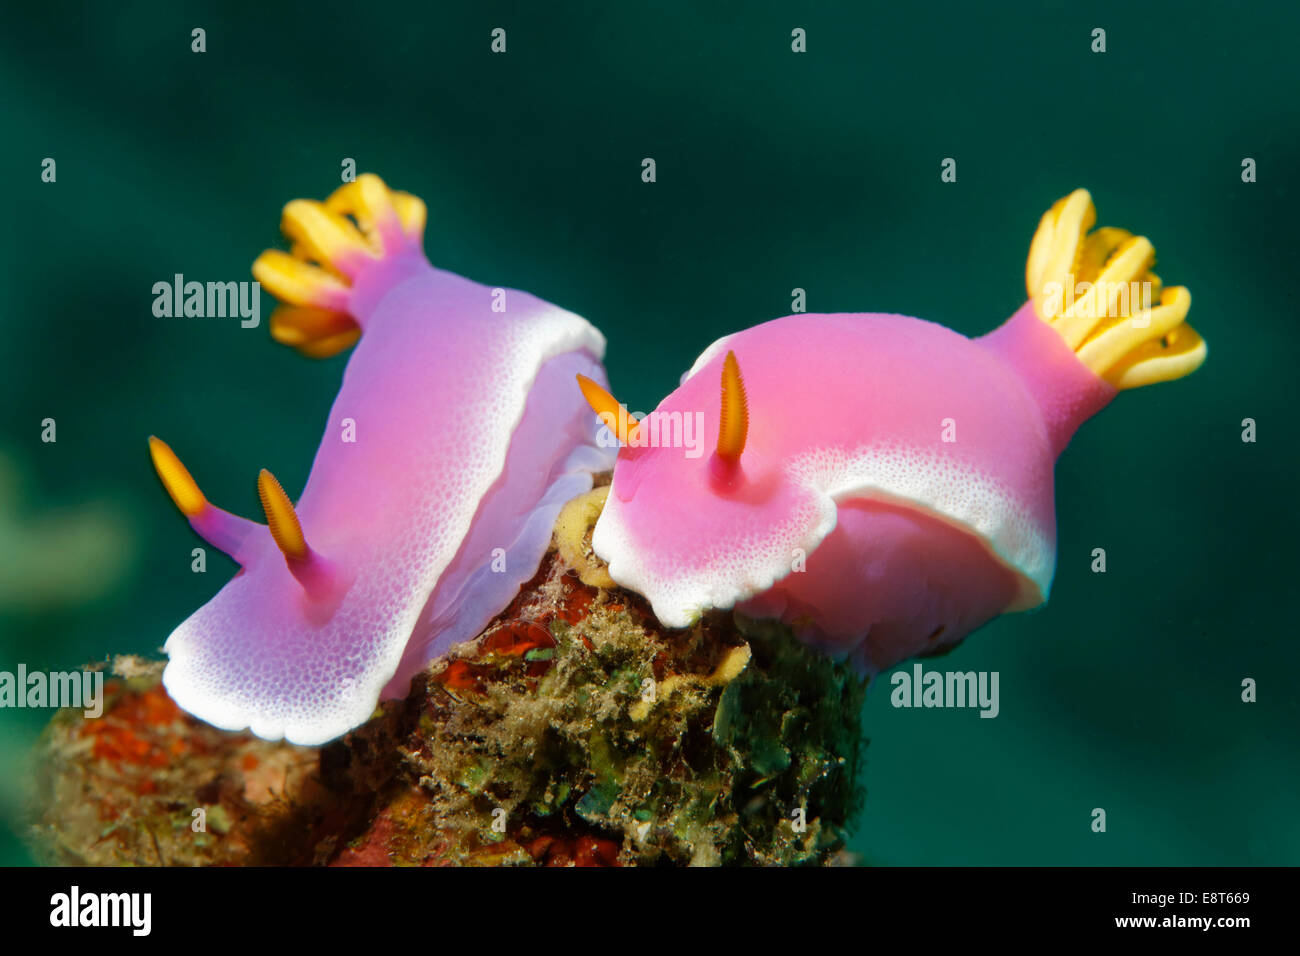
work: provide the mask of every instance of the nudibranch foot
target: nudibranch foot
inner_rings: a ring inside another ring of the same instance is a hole
[[[395,674],[382,696],[386,698],[404,696],[412,675],[455,644],[472,639],[507,605],[536,571],[551,542],[554,525],[564,504],[592,489],[593,475],[612,468],[612,450],[589,445],[592,428],[589,411],[583,403],[573,401],[572,383],[576,374],[604,378],[599,362],[587,353],[575,352],[553,358],[541,367],[516,432],[529,440],[513,442],[499,478],[481,500],[476,518],[458,553],[447,566],[421,614]],[[521,518],[514,502],[533,502],[531,514]]]
[[[1035,607],[1047,600],[1055,568],[1054,462],[1081,423],[1109,403],[1120,390],[1186,376],[1206,358],[1205,342],[1185,323],[1191,296],[1184,287],[1165,288],[1152,271],[1155,250],[1147,239],[1116,228],[1092,229],[1097,215],[1087,192],[1079,189],[1050,207],[1031,243],[1025,275],[1030,300],[999,328],[974,341],[935,323],[893,314],[795,314],[727,336],[712,344],[637,431],[661,436],[675,424],[703,415],[703,444],[717,449],[710,456],[690,455],[679,442],[624,441],[592,544],[613,580],[644,595],[667,626],[688,626],[707,609],[738,607],[749,615],[780,617],[811,645],[852,658],[872,673],[913,655],[939,652],[998,614]],[[592,409],[608,417],[620,407],[610,395],[583,385]]]
[[[839,659],[851,654],[860,670],[872,674],[912,655],[948,648],[963,635],[1005,611],[1016,600],[1020,587],[1016,572],[992,555],[981,539],[953,523],[915,507],[872,498],[850,498],[837,503],[837,526],[808,558],[804,572],[790,575],[759,596],[737,606],[749,617],[784,619],[803,641]],[[856,600],[845,601],[836,592],[850,583],[856,586]]]
[[[294,200],[285,207],[282,223],[291,251],[267,251],[253,264],[256,277],[284,303],[271,319],[273,337],[309,356],[326,357],[354,345],[306,485],[295,504],[265,469],[256,483],[267,524],[246,521],[212,507],[166,445],[150,441],[158,476],[197,532],[238,561],[241,571],[167,638],[164,685],[181,708],[219,727],[305,744],[321,744],[368,720],[381,696],[405,695],[412,673],[451,644],[474,637],[540,566],[560,506],[591,488],[594,474],[611,468],[613,451],[602,447],[574,375],[603,383],[604,337],[582,318],[522,291],[483,285],[434,268],[422,253],[425,205],[367,173],[321,202]]]

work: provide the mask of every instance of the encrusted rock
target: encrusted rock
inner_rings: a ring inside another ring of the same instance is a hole
[[[664,630],[641,598],[615,587],[590,548],[590,532],[607,488],[572,501],[557,523],[555,547],[516,599],[476,640],[458,647],[417,676],[408,699],[384,703],[370,722],[324,748],[299,747],[216,730],[178,710],[158,683],[160,666],[121,660],[98,721],[69,710],[56,716],[41,739],[31,835],[38,856],[50,862],[102,864],[562,865],[817,864],[845,862],[844,838],[863,797],[858,783],[865,744],[858,725],[865,685],[850,669],[805,648],[778,624],[714,612],[686,631]]]

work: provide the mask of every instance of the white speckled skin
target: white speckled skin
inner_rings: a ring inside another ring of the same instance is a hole
[[[401,281],[388,290],[365,289],[370,304],[356,317],[364,329],[328,418],[322,442],[297,508],[306,540],[351,582],[339,598],[326,602],[309,600],[264,527],[257,528],[235,556],[244,567],[216,596],[177,628],[166,642],[165,688],[181,707],[220,728],[249,729],[261,738],[319,745],[368,720],[382,694],[404,694],[411,673],[450,642],[473,636],[535,571],[560,504],[591,486],[591,473],[611,466],[608,451],[596,447],[591,415],[572,379],[576,371],[602,380],[603,337],[586,320],[520,291],[506,290],[506,312],[493,312],[492,289],[430,267],[416,251],[399,271]],[[496,548],[504,552],[506,571],[496,576],[489,568]],[[343,442],[345,419],[355,422],[355,443]]]

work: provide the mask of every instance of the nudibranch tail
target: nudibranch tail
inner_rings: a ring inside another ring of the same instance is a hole
[[[366,275],[413,252],[419,256],[427,213],[423,201],[409,194],[391,191],[377,175],[367,173],[340,187],[325,201],[293,200],[284,207],[281,229],[291,241],[291,251],[267,250],[253,263],[253,276],[283,303],[270,317],[272,338],[311,357],[326,358],[354,345],[362,331],[355,300],[357,285]]]
[[[1166,288],[1152,271],[1156,252],[1148,239],[1111,226],[1091,231],[1096,221],[1096,211],[1088,191],[1080,188],[1055,203],[1043,217],[1031,243],[1026,269],[1026,286],[1037,316],[1053,328],[1091,371],[1118,390],[1181,378],[1202,365],[1207,353],[1205,342],[1185,320],[1192,300],[1184,286]]]
[[[238,561],[238,552],[251,531],[260,526],[255,522],[236,516],[210,504],[189,472],[167,444],[151,435],[149,441],[151,458],[159,478],[169,495],[196,532],[210,544]]]

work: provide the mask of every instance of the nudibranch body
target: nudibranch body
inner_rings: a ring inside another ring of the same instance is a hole
[[[162,481],[199,535],[242,565],[231,582],[170,634],[163,683],[180,707],[219,727],[309,745],[330,740],[369,719],[380,697],[405,695],[412,674],[449,645],[475,636],[536,571],[562,504],[592,487],[592,473],[609,469],[613,455],[598,445],[589,409],[572,385],[575,373],[602,379],[603,336],[582,318],[520,291],[491,288],[434,268],[421,252],[425,207],[416,197],[390,191],[371,174],[337,190],[325,203],[297,200],[286,205],[281,228],[292,241],[291,252],[267,251],[254,263],[254,275],[283,302],[270,319],[273,337],[311,356],[329,356],[356,343],[305,487],[295,506],[265,470],[257,480],[267,524],[236,517],[209,504],[170,448],[151,438],[154,462]]]
[[[838,656],[852,654],[866,672],[875,673],[911,656],[938,652],[1002,612],[1031,608],[1047,600],[1055,566],[1054,462],[1080,424],[1110,402],[1119,390],[1181,377],[1204,361],[1205,343],[1184,321],[1191,299],[1184,287],[1161,289],[1149,241],[1114,228],[1089,233],[1096,215],[1087,191],[1078,190],[1051,207],[1033,240],[1026,274],[1030,300],[998,329],[974,341],[931,321],[887,314],[797,314],[727,336],[710,346],[657,409],[637,425],[598,384],[581,382],[590,403],[622,441],[608,500],[591,539],[614,580],[645,595],[664,624],[686,627],[708,608],[735,608],[751,616],[782,618],[804,640]],[[691,415],[702,419],[706,456],[686,454],[672,436]]]

